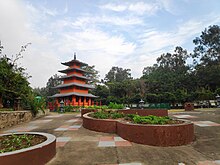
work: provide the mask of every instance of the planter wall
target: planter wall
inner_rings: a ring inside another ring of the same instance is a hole
[[[107,119],[104,120],[96,119],[89,117],[88,115],[92,113],[90,112],[91,113],[84,114],[83,117],[83,127],[88,129],[91,130],[99,132],[110,133],[115,133],[116,131],[117,125],[116,127],[117,123],[117,120],[113,120]]]
[[[146,116],[150,115],[159,116],[168,116],[168,110],[164,109],[128,109],[124,110],[126,109],[123,109],[119,110],[115,110],[120,113],[121,112],[125,114],[137,114],[141,116]],[[82,109],[81,112],[81,117],[83,117],[83,115],[90,112],[95,112],[99,110],[95,109],[97,110],[91,109]]]
[[[118,112],[121,112],[125,114],[137,114],[141,116],[146,116],[150,115],[159,116],[168,116],[168,110],[164,109],[129,109],[127,110],[118,110]]]
[[[141,144],[157,146],[177,146],[184,145],[188,144],[192,142],[194,138],[194,127],[193,123],[187,122],[181,123],[183,124],[161,125],[151,125],[133,124],[117,120],[101,119],[95,119],[87,116],[93,112],[89,112],[91,113],[84,114],[83,117],[83,127],[87,129],[100,132],[111,133],[116,133],[121,137],[132,142],[138,143]]]
[[[81,117],[83,117],[83,115],[90,112],[95,112],[99,110],[91,109],[81,109]]]
[[[48,137],[46,138],[48,139],[44,142],[40,144],[27,148],[11,152],[4,153],[0,154],[0,160],[1,164],[8,165],[13,165],[17,164],[26,165],[44,165],[54,157],[56,153],[56,137],[53,135],[45,133],[31,132],[21,132],[16,134],[22,134],[26,133],[31,134],[36,134],[44,136]],[[5,135],[9,135],[7,134],[2,134]]]
[[[187,123],[172,125],[148,125],[132,124],[128,123],[118,122],[117,125],[117,134],[121,137],[132,142],[138,143],[141,144],[157,146],[177,146],[184,145],[188,144],[192,142],[194,138],[194,128],[192,123]]]

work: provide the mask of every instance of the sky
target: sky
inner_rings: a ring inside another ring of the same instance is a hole
[[[59,74],[58,71],[67,68],[60,63],[72,60],[75,51],[78,59],[90,65],[95,65],[95,69],[99,71],[100,78],[104,78],[108,71],[114,66],[131,69],[132,77],[139,78],[142,74],[144,67],[150,66],[156,63],[156,59],[163,53],[172,52],[176,46],[180,46],[191,52],[194,46],[193,39],[199,36],[204,29],[211,25],[220,25],[220,12],[219,8],[220,4],[220,0],[117,0],[0,0],[0,39],[4,49],[3,53],[9,56],[16,55],[24,44],[31,43],[23,54],[23,58],[19,60],[19,65],[24,67],[32,78],[28,79],[32,87],[44,87],[51,76],[55,74]]]

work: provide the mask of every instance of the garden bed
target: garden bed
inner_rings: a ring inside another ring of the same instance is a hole
[[[94,114],[95,113],[91,112],[83,115],[83,127],[95,131],[109,133],[116,133],[123,138],[132,142],[149,145],[158,146],[175,146],[184,145],[188,144],[192,142],[194,138],[194,127],[193,123],[180,120],[173,120],[168,117],[161,117],[151,116],[152,118],[156,118],[156,122],[155,119],[151,121],[147,117],[143,117],[136,115],[137,119],[133,120],[124,118],[114,119],[102,119],[94,118]],[[104,117],[102,115],[98,114],[98,117]],[[143,124],[137,124],[141,122]]]
[[[0,145],[0,151],[4,153],[0,153],[0,162],[3,164],[8,164],[6,165],[15,164],[23,164],[42,165],[46,163],[54,157],[56,153],[56,137],[53,135],[45,133],[29,132],[19,132],[21,133],[9,134],[1,134],[0,137],[1,142]],[[7,143],[9,146],[11,147],[7,147]]]
[[[117,109],[113,111],[115,111],[120,113],[129,114],[137,114],[141,116],[146,116],[150,115],[159,116],[168,116],[168,110],[164,109],[121,109],[117,110]],[[99,110],[97,109],[82,109],[81,112],[81,116],[82,118],[84,114],[91,112],[96,112]]]

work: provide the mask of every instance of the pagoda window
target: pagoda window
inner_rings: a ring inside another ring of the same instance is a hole
[[[87,96],[86,98],[86,102],[89,102],[89,98]]]

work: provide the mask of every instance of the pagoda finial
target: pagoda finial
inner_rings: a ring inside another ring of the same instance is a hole
[[[76,60],[76,52],[74,52],[74,60]]]

